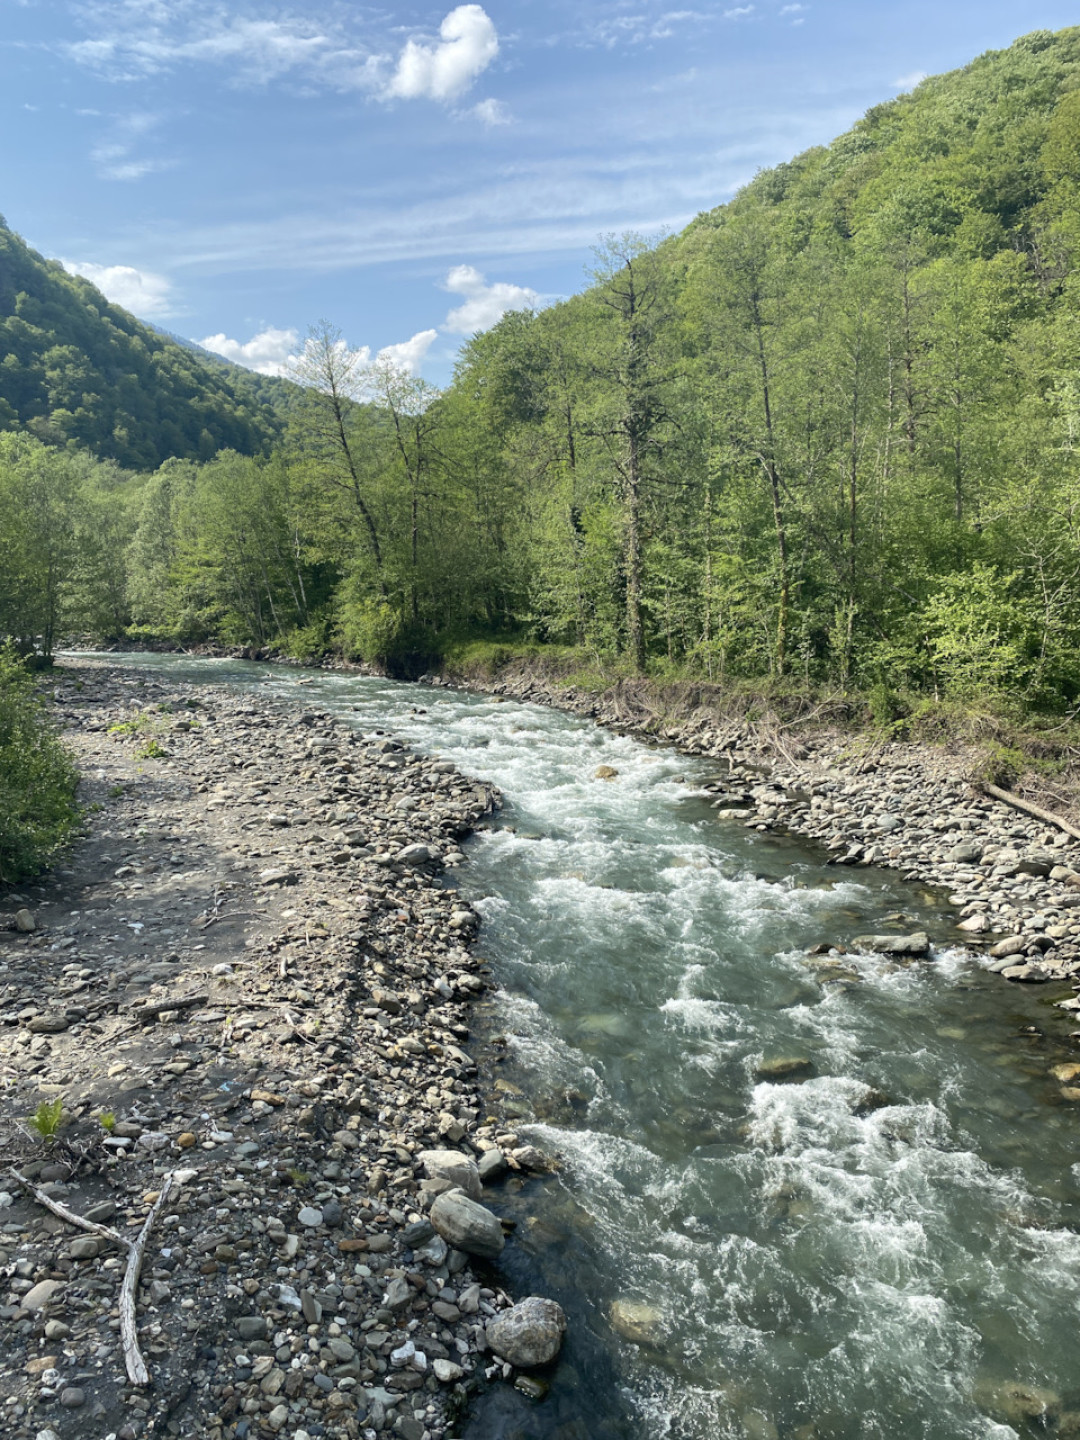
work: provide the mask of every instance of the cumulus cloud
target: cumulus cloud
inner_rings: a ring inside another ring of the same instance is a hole
[[[432,344],[437,338],[438,332],[433,328],[416,333],[409,340],[384,347],[377,353],[377,361],[410,375],[417,376]]]
[[[289,374],[297,352],[300,338],[297,330],[268,327],[244,343],[220,333],[193,342],[204,348],[236,364],[270,376],[284,376]]]
[[[425,97],[441,101],[453,100],[469,88],[498,55],[499,41],[494,23],[479,4],[459,5],[445,17],[440,27],[440,41],[433,43],[410,39],[403,49],[394,75],[387,89],[389,95],[404,98]]]
[[[443,288],[452,293],[463,297],[463,303],[449,312],[441,328],[444,332],[467,335],[490,328],[508,311],[532,308],[539,303],[540,295],[530,288],[502,282],[487,283],[484,274],[471,265],[454,266],[448,273]]]
[[[65,260],[61,262],[69,273],[81,276],[91,282],[112,302],[142,318],[151,318],[169,315],[173,307],[171,282],[163,276],[124,265],[107,266],[91,262],[73,262]]]

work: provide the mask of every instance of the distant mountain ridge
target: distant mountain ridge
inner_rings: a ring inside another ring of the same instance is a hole
[[[266,453],[280,436],[286,414],[299,392],[290,382],[252,373],[154,326],[143,323],[107,298],[88,280],[68,273],[58,260],[48,260],[29,247],[0,216],[0,429],[23,427],[50,443],[73,443],[131,469],[153,469],[170,457],[208,459],[224,448],[247,454]]]

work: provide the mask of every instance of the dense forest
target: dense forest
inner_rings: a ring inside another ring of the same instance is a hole
[[[66,272],[60,262],[44,260],[0,219],[0,430],[21,428],[52,445],[74,444],[132,469],[152,469],[172,456],[208,460],[225,447],[246,454],[265,453],[281,437],[280,411],[289,407],[292,389],[286,382],[259,376],[200,352],[139,321],[106,298],[89,281]]]
[[[26,389],[2,383],[19,430],[0,439],[0,630],[41,643],[77,626],[105,635],[276,646],[306,655],[330,648],[371,659],[434,653],[479,635],[569,647],[638,672],[760,677],[946,694],[1003,693],[1052,711],[1080,695],[1080,29],[1034,34],[872,110],[842,138],[759,175],[735,199],[658,244],[623,235],[601,243],[588,289],[543,311],[512,313],[464,347],[452,386],[441,392],[388,366],[362,366],[329,325],[313,332],[281,437],[231,390],[237,437],[208,417],[225,396],[200,369],[198,394],[184,399],[179,347],[148,351],[135,323],[54,266],[45,269],[143,368],[113,361],[107,388],[105,359],[40,300],[12,305],[6,267],[0,295],[10,365]],[[141,403],[154,412],[156,441],[132,419]],[[53,351],[30,336],[56,331]]]

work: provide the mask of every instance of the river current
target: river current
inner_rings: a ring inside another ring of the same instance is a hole
[[[509,1184],[491,1203],[519,1225],[500,1265],[510,1292],[552,1294],[570,1315],[569,1338],[542,1403],[499,1385],[473,1410],[465,1440],[1005,1440],[1050,1429],[1080,1437],[1080,1112],[1061,1099],[1048,1067],[1067,1057],[1068,1022],[1043,994],[1007,986],[958,951],[942,899],[881,870],[830,868],[814,846],[717,819],[703,787],[718,768],[538,706],[366,677],[297,671],[235,662],[124,655],[121,662],[192,680],[255,687],[331,711],[367,734],[380,728],[501,787],[506,808],[467,844],[468,862],[452,879],[485,917],[480,943],[499,988],[477,1020],[505,1060],[490,1071],[519,1133],[562,1161],[556,1177]],[[805,954],[815,943],[925,927],[937,943],[932,960],[905,967],[865,953],[823,965]],[[802,1062],[787,1079],[776,1076],[776,1061]],[[610,782],[593,778],[602,764],[619,772]]]

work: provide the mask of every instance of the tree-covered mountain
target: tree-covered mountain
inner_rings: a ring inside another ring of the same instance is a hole
[[[52,445],[71,442],[131,469],[152,469],[170,457],[208,459],[225,447],[248,455],[267,451],[281,435],[283,416],[296,387],[244,371],[179,343],[109,302],[88,280],[67,273],[58,261],[45,260],[0,220],[0,429],[24,428]]]
[[[330,643],[367,658],[434,648],[455,636],[511,632],[642,670],[876,688],[886,712],[896,691],[1007,697],[1057,710],[1080,697],[1080,29],[1030,35],[872,110],[846,136],[757,176],[738,196],[659,245],[617,236],[598,248],[594,283],[580,296],[537,313],[515,312],[465,346],[451,387],[440,394],[388,367],[364,367],[329,329],[308,349],[304,388],[273,455],[169,462],[135,484],[69,463],[62,477],[27,443],[0,448],[0,494],[77,493],[89,499],[72,523],[73,551],[98,556],[72,575],[71,595],[98,596],[96,613],[148,633],[316,648]],[[22,566],[20,636],[36,628],[35,505],[26,510],[27,543],[5,542]],[[116,523],[123,498],[123,531],[90,548],[76,538]],[[58,359],[55,385],[67,383],[69,361]],[[45,266],[57,285],[79,283]]]

